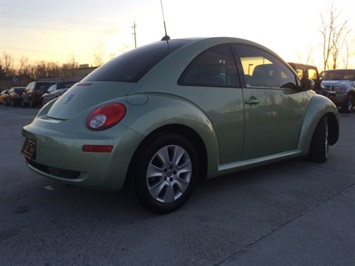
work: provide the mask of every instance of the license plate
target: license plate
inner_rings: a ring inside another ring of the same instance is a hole
[[[35,140],[30,138],[26,138],[22,151],[23,155],[29,160],[35,159],[36,151],[36,142]]]

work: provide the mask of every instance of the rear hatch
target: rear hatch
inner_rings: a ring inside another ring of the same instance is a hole
[[[90,82],[86,83],[79,83],[73,86],[60,97],[53,105],[48,112],[47,116],[54,119],[66,120],[76,116],[81,113],[89,109],[92,109],[105,103],[105,102],[118,100],[120,98],[125,96],[131,88],[135,86],[135,83],[111,82]]]

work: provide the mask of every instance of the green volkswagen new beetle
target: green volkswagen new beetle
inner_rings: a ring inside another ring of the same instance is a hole
[[[41,109],[31,124],[23,128],[23,153],[30,169],[44,176],[71,184],[88,186],[110,190],[119,190],[126,184],[130,184],[144,207],[155,213],[166,213],[176,210],[186,202],[199,180],[210,178],[280,160],[301,156],[317,162],[327,161],[329,145],[337,143],[339,129],[337,108],[328,98],[314,94],[312,80],[300,80],[292,68],[277,55],[263,46],[246,40],[234,38],[195,38],[189,39],[163,40],[128,52],[103,65],[71,88],[57,100],[50,102]]]

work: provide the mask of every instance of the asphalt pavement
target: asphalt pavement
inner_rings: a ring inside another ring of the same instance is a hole
[[[239,266],[355,266],[355,113],[340,116],[341,131],[339,142],[330,148],[329,158],[326,163],[312,163],[300,158],[273,164],[207,181],[200,185],[186,205],[176,212],[166,215],[154,215],[142,208],[134,197],[127,192],[105,192],[84,188],[67,186],[37,175],[28,169],[21,153],[21,127],[32,120],[38,109],[6,107],[0,104],[0,265],[151,265],[204,266],[208,265]]]

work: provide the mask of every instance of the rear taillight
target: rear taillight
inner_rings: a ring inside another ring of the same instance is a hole
[[[126,113],[126,108],[123,104],[119,103],[112,103],[100,107],[91,113],[87,119],[86,124],[89,129],[97,131],[106,129],[111,127],[118,123],[118,122],[122,120]]]

